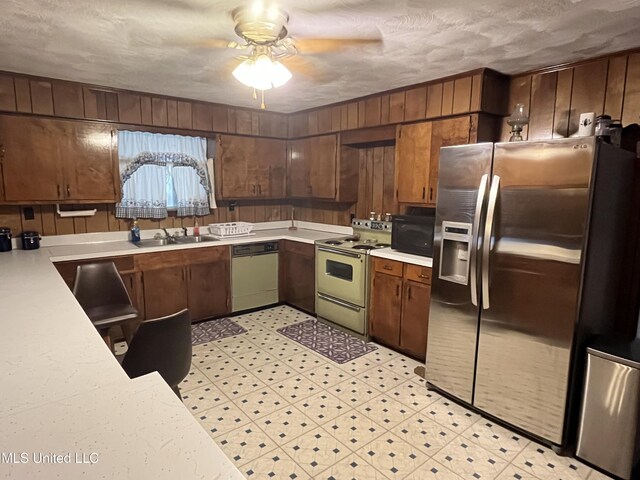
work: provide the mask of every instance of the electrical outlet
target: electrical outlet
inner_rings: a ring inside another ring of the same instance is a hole
[[[25,220],[34,220],[35,216],[33,207],[24,207],[23,210],[23,216]]]

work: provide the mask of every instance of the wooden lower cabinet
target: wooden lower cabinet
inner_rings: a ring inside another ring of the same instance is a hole
[[[186,268],[185,266],[175,266],[166,268],[143,271],[143,277],[144,295],[146,318],[148,319],[161,317],[169,315],[188,307]]]
[[[230,313],[230,258],[228,246],[214,247],[162,252],[140,255],[137,259],[137,266],[142,272],[146,319],[155,318],[172,314],[184,308],[189,308],[192,321],[201,320]]]
[[[402,278],[376,272],[373,279],[373,286],[370,305],[370,313],[369,317],[370,327],[370,335],[384,344],[397,347],[400,342],[400,326],[402,303],[401,291],[402,289]]]
[[[230,311],[230,292],[228,283],[220,280],[230,278],[229,267],[229,262],[221,261],[198,264],[193,264],[188,267],[188,307],[191,314],[192,320],[198,320],[225,314]]]
[[[314,245],[292,241],[284,240],[280,242],[279,262],[280,266],[279,291],[280,301],[284,302],[310,313],[315,313],[315,249]]]
[[[230,313],[230,258],[228,246],[213,247],[168,251],[116,257],[111,257],[56,263],[55,266],[70,289],[73,289],[77,266],[89,263],[114,262],[120,274],[134,306],[139,310],[141,319],[152,319],[172,314],[185,308],[189,308],[192,320],[197,321]]]
[[[373,258],[373,276],[369,309],[369,332],[374,339],[394,349],[401,351],[424,361],[426,354],[426,348],[430,299],[430,290],[431,268],[424,267],[378,258]]]
[[[423,359],[425,358],[428,328],[428,316],[430,301],[431,290],[430,286],[410,281],[405,281],[402,305],[402,313],[400,325],[400,347],[415,357]]]

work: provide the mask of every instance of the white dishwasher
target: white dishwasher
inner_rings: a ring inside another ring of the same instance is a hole
[[[232,247],[231,271],[232,289],[232,311],[234,312],[256,308],[277,303],[279,299],[278,284],[279,273],[278,264],[278,241],[273,242],[265,242],[236,245]]]

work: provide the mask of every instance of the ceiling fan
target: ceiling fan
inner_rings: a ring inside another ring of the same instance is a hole
[[[264,101],[264,92],[272,88],[280,87],[292,78],[292,72],[281,62],[296,56],[296,62],[286,61],[293,70],[311,76],[320,76],[313,65],[301,59],[300,55],[328,53],[356,46],[383,44],[380,36],[360,38],[307,38],[291,37],[289,30],[289,16],[287,12],[275,4],[268,4],[261,1],[257,1],[251,5],[236,8],[230,13],[235,25],[234,30],[240,41],[231,41],[219,39],[207,39],[195,42],[196,46],[208,48],[228,48],[244,51],[236,58],[243,61],[233,69],[233,76],[243,84],[252,88],[254,99],[261,95],[261,108],[266,108]]]

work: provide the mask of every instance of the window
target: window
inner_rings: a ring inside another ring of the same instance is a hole
[[[175,210],[178,216],[208,215],[210,208],[215,208],[213,192],[213,166],[206,154],[206,139],[199,137],[191,137],[137,132],[119,131],[118,136],[118,146],[122,191],[122,201],[116,205],[116,215],[120,218],[165,218],[169,210]]]

